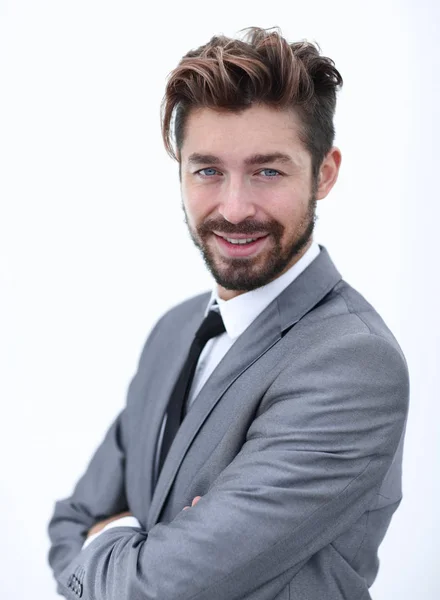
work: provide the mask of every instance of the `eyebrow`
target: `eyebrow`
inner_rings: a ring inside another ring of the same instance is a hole
[[[251,166],[274,162],[278,162],[294,164],[294,162],[290,156],[281,152],[271,152],[273,153],[259,154],[254,154],[244,159],[244,164],[247,166]],[[214,164],[219,165],[224,164],[220,158],[210,154],[192,153],[188,159],[188,163],[193,165],[204,164]]]

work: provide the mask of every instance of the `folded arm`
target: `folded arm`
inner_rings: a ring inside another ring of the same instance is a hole
[[[89,529],[99,521],[128,509],[125,493],[124,478],[125,456],[121,441],[121,430],[125,415],[125,408],[113,422],[106,435],[104,440],[95,453],[85,473],[78,482],[71,496],[57,502],[48,529],[51,545],[49,553],[49,562],[56,577],[64,569],[81,550]]]
[[[82,598],[86,600],[149,600],[164,598],[168,600],[243,600],[264,588],[267,599],[274,598],[310,557],[338,537],[370,507],[388,469],[401,437],[407,412],[409,383],[406,364],[401,354],[383,338],[368,334],[350,334],[338,340],[324,343],[312,357],[304,354],[294,365],[285,368],[263,398],[259,413],[251,425],[242,449],[193,508],[181,511],[169,524],[156,524],[148,532],[121,527],[105,531],[75,558],[57,578],[67,598],[77,598],[67,586],[68,577],[79,568],[84,575]]]
[[[72,495],[55,503],[55,508],[48,527],[48,531],[51,544],[48,557],[49,563],[57,579],[64,568],[80,553],[89,530],[98,522],[128,510],[125,488],[125,474],[126,442],[123,433],[127,430],[128,408],[124,408],[113,421],[102,442],[94,454],[85,472],[76,485]],[[130,383],[127,396],[127,405],[134,389],[139,372],[144,368],[145,358],[151,345],[154,341],[160,326],[164,320],[165,315],[157,321],[145,343],[139,359],[137,371]]]

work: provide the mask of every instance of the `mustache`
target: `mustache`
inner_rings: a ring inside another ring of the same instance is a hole
[[[276,236],[282,234],[284,227],[279,223],[275,221],[266,222],[262,223],[257,221],[244,221],[238,224],[234,224],[222,219],[209,219],[197,227],[197,231],[201,236],[212,233],[214,230],[219,233],[224,234],[273,234]]]

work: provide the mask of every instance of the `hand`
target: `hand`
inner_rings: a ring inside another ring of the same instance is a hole
[[[196,506],[195,505],[199,500],[201,497],[202,496],[197,496],[193,499],[191,507],[192,506]],[[182,509],[184,510],[190,508],[189,506],[186,506]]]
[[[87,535],[87,538],[95,533],[99,532],[100,531],[109,523],[113,521],[122,517],[128,516],[132,516],[132,512],[126,511],[113,516],[99,522],[94,525],[89,531]]]

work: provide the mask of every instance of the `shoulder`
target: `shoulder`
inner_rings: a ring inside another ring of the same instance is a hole
[[[209,291],[188,298],[174,305],[164,312],[157,322],[153,330],[155,329],[170,328],[177,326],[181,326],[190,320],[202,316],[207,306],[209,300],[211,296],[211,292]]]
[[[400,439],[408,415],[410,392],[410,383],[407,363],[403,353],[394,336],[378,313],[364,297],[347,283],[342,280],[282,338],[282,357],[277,366],[277,372],[261,404],[261,414],[269,410],[282,419],[290,418],[290,423],[299,424],[302,431],[311,428],[322,436],[326,430],[336,444],[338,438],[353,440],[350,452],[375,453],[379,447],[394,451]]]
[[[358,291],[344,280],[340,280],[324,298],[308,313],[302,319],[301,327],[309,333],[316,332],[322,344],[326,341],[337,343],[341,342],[343,337],[349,336],[352,340],[358,336],[365,344],[365,338],[370,337],[367,344],[389,347],[393,348],[405,360],[403,352],[396,338],[382,317],[370,302]]]
[[[142,363],[144,356],[153,343],[160,337],[164,338],[173,337],[179,334],[186,325],[193,320],[200,319],[203,315],[212,292],[209,291],[196,295],[178,303],[166,310],[156,322],[147,337],[141,352],[139,363]]]
[[[409,392],[409,375],[407,362],[401,347],[384,320],[368,300],[347,282],[341,279],[282,339],[283,357],[278,366],[280,377],[279,381],[288,386],[301,381],[305,387],[319,385],[326,389],[335,386],[335,390],[344,388],[353,390],[360,385],[365,391],[374,387],[377,393],[385,389],[396,391],[407,404]]]

